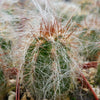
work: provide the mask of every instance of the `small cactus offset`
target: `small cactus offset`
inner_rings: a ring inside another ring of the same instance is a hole
[[[83,46],[82,51],[80,51],[80,55],[83,56],[85,61],[97,61],[99,56],[100,50],[99,44],[100,38],[100,32],[95,30],[89,30],[87,29],[79,35],[80,40],[81,39]]]
[[[15,91],[15,85],[16,79],[15,81],[16,78],[17,68],[11,68],[13,67],[12,60],[10,55],[11,49],[11,41],[7,41],[6,39],[2,38],[0,38],[0,100],[5,100],[6,99],[7,100],[8,99],[8,95],[10,91]]]

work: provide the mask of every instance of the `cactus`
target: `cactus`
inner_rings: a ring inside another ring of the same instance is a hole
[[[14,69],[10,67],[12,67],[12,60],[10,56],[11,48],[11,41],[7,41],[6,39],[2,38],[0,38],[0,100],[2,100],[7,99],[8,93],[13,90],[15,90],[15,84],[13,84],[9,81],[12,79],[13,76],[14,78],[17,77],[13,74],[16,73]]]
[[[85,32],[82,32],[79,36],[79,37],[81,40],[83,44],[83,47],[81,52],[80,50],[80,55],[83,56],[84,56],[84,60],[87,61],[97,61],[97,60],[99,56],[100,48],[98,44],[99,42],[100,36],[98,31],[94,30],[90,30],[90,33],[89,30],[85,29]]]
[[[11,46],[11,41],[6,41],[6,39],[2,38],[0,38],[0,60],[1,58],[0,65],[3,66],[7,66],[5,65],[9,66],[12,65],[11,56],[10,58]]]
[[[67,38],[70,37],[69,34],[66,34],[66,36],[62,36],[64,35],[62,30],[60,30],[62,32],[57,32],[59,31],[59,23],[58,25],[56,21],[56,24],[53,24],[49,23],[47,27],[46,25],[44,29],[44,25],[46,24],[40,24],[40,36],[36,37],[36,39],[33,39],[33,40],[28,49],[25,57],[24,72],[24,77],[23,79],[24,83],[23,83],[27,91],[27,88],[36,99],[37,100],[47,99],[52,100],[63,98],[65,96],[67,96],[69,91],[71,87],[71,70],[70,63],[72,62],[69,55],[70,49],[70,43],[67,43]],[[56,29],[57,27],[57,31]]]

